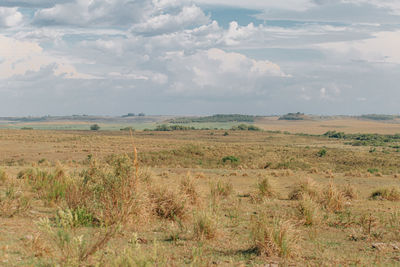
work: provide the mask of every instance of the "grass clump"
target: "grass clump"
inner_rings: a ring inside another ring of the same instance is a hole
[[[305,225],[310,226],[319,224],[321,219],[321,215],[319,205],[314,201],[307,195],[305,195],[299,202],[297,208],[300,217]]]
[[[20,188],[15,187],[15,185],[11,184],[6,188],[4,192],[0,191],[0,217],[7,217],[9,218],[27,211],[31,206],[31,199],[23,194]]]
[[[176,192],[162,188],[154,188],[150,193],[150,198],[153,204],[153,210],[156,216],[163,219],[173,220],[174,221],[178,219],[180,220],[184,218],[187,212],[186,202],[186,198],[180,194],[177,194]]]
[[[329,211],[332,212],[339,212],[343,210],[345,204],[345,200],[346,200],[342,192],[332,183],[330,183],[323,191],[320,201],[324,208]]]
[[[311,199],[315,200],[319,200],[320,198],[321,187],[312,179],[310,177],[299,182],[293,189],[289,194],[289,199],[292,200],[298,200],[302,199],[304,195],[308,195]]]
[[[383,188],[375,190],[370,196],[370,199],[377,200],[383,200],[396,201],[400,201],[400,193],[399,189],[395,187],[390,187],[392,188]]]
[[[358,198],[358,193],[355,187],[349,184],[347,184],[341,188],[341,191],[344,197],[349,200],[353,200]]]
[[[188,173],[185,178],[182,179],[180,185],[180,192],[184,195],[189,199],[191,204],[196,204],[198,203],[200,198],[195,185],[195,180],[191,177],[190,173]]]
[[[276,256],[280,257],[285,258],[293,257],[297,252],[297,241],[298,243],[297,233],[294,228],[293,224],[289,221],[284,221],[279,219],[275,219],[272,223],[268,222],[266,215],[262,214],[253,221],[251,227],[251,237],[254,247],[259,255],[269,257]]]
[[[217,229],[216,218],[209,212],[203,211],[196,214],[195,213],[193,227],[193,232],[195,239],[200,240],[210,240],[215,238],[217,233]]]
[[[47,171],[39,169],[27,169],[19,172],[16,179],[24,179],[31,186],[33,190],[36,194],[39,199],[45,200],[49,203],[60,203],[65,197],[66,191],[68,186],[69,180],[61,166],[62,165],[58,165],[54,171]]]
[[[5,183],[8,178],[8,177],[5,171],[1,169],[0,170],[0,184]]]
[[[271,199],[277,197],[277,194],[271,185],[269,179],[266,177],[258,181],[256,187],[257,189],[255,193],[251,193],[250,195],[253,202],[259,202],[265,199]]]
[[[231,195],[233,191],[233,187],[231,183],[229,182],[225,182],[221,180],[218,180],[215,184],[215,182],[210,184],[210,189],[211,199],[213,200],[217,200],[224,199]]]

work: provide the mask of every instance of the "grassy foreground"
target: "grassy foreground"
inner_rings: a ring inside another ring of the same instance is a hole
[[[303,266],[308,265],[341,266],[394,266],[400,264],[400,153],[395,142],[372,147],[368,145],[354,146],[346,140],[321,136],[294,135],[270,132],[216,131],[135,132],[132,138],[128,132],[50,131],[0,130],[0,266],[203,266],[255,266],[269,264]]]

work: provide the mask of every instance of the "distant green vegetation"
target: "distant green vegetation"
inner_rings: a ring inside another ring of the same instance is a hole
[[[376,114],[369,114],[365,115],[361,115],[360,117],[364,119],[375,120],[381,120],[379,121],[386,120],[394,120],[397,116],[392,115]]]
[[[391,135],[371,134],[347,134],[343,132],[329,131],[323,135],[329,138],[334,138],[338,139],[351,140],[350,144],[354,146],[384,146],[390,143],[393,143],[400,142],[400,134]]]
[[[296,112],[298,113],[289,113],[280,117],[279,120],[305,120],[305,116],[304,113]]]
[[[253,125],[242,124],[238,124],[240,125],[234,126],[230,129],[232,130],[249,131],[260,131],[262,130],[258,127]]]
[[[196,130],[196,128],[194,127],[178,125],[171,125],[163,124],[161,125],[157,125],[154,131],[183,131],[192,130]],[[150,131],[149,129],[145,129],[145,130]]]
[[[218,114],[216,115],[204,117],[187,117],[177,118],[170,121],[172,123],[195,123],[216,122],[254,122],[255,116],[248,115],[232,114]]]

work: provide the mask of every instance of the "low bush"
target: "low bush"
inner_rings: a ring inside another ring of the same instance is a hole
[[[375,190],[370,196],[371,199],[376,200],[383,200],[396,201],[400,201],[400,193],[399,189],[395,187],[390,187],[392,188],[384,188]]]

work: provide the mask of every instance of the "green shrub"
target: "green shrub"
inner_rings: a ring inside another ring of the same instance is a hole
[[[239,158],[238,158],[234,156],[227,156],[223,158],[222,157],[222,162],[225,163],[228,161],[230,161],[232,163],[237,163],[239,162]]]
[[[379,169],[375,168],[369,168],[367,171],[372,174],[380,172],[379,171]]]
[[[90,130],[95,131],[96,131],[100,130],[100,126],[98,124],[94,124],[90,126]]]
[[[323,149],[319,150],[317,154],[319,157],[324,157],[326,155],[327,151],[324,147]]]

